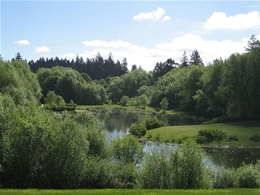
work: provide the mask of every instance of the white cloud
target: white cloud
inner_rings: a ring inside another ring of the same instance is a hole
[[[214,12],[211,16],[206,22],[204,26],[204,28],[209,30],[220,29],[240,30],[248,29],[260,26],[260,17],[259,12],[255,11],[253,11],[246,14],[238,14],[234,16],[230,16],[228,17],[225,13],[221,12]]]
[[[29,45],[30,44],[28,40],[23,39],[23,40],[15,41],[13,42],[19,45]]]
[[[186,35],[178,37],[174,39],[169,43],[157,44],[156,47],[157,48],[161,50],[169,51],[175,55],[174,59],[178,61],[182,55],[184,50],[187,52],[189,58],[190,52],[186,51],[191,51],[195,49],[198,50],[204,62],[204,64],[207,64],[217,58],[222,57],[223,59],[227,58],[233,53],[243,53],[244,51],[244,46],[246,46],[248,39],[243,39],[240,41],[225,40],[221,41],[212,41],[203,39],[201,36],[197,35],[190,34],[186,34]]]
[[[140,14],[134,16],[133,19],[138,21],[145,20],[156,21],[162,18],[165,14],[165,10],[163,8],[159,7],[158,6],[157,10],[153,10],[152,12],[143,13],[145,12],[139,13]],[[164,20],[168,20],[171,18],[168,16],[166,16],[162,19]]]
[[[78,54],[72,53],[68,53],[60,56],[58,57],[61,58],[66,59],[64,58],[69,59],[75,59],[77,55]],[[82,57],[83,57],[83,56],[82,55]]]
[[[164,16],[163,19],[165,21],[170,20],[172,18],[169,16]]]
[[[126,48],[132,45],[131,44],[130,42],[124,42],[120,40],[107,42],[107,41],[96,40],[92,40],[90,41],[85,41],[82,43],[84,46],[91,47],[99,47],[116,48]]]
[[[50,52],[50,49],[48,47],[44,46],[39,46],[41,47],[37,47],[36,50],[37,53],[45,53]]]
[[[185,50],[189,59],[191,52],[196,48],[199,52],[205,65],[220,57],[224,59],[228,58],[232,53],[241,53],[245,52],[244,48],[247,44],[249,38],[245,38],[238,41],[227,40],[219,41],[206,40],[202,37],[198,35],[192,34],[186,34],[175,38],[170,42],[166,42],[158,44],[151,48],[144,47],[120,40],[107,42],[108,41],[96,40],[84,41],[83,44],[87,46],[87,50],[80,53],[68,53],[59,57],[70,59],[75,59],[77,54],[83,57],[83,59],[89,58],[90,59],[95,58],[98,52],[100,53],[102,57],[106,59],[111,51],[113,55],[116,62],[116,60],[122,61],[123,57],[126,57],[128,62],[128,69],[131,69],[132,64],[136,64],[137,66],[141,65],[143,69],[150,71],[155,67],[156,63],[161,61],[163,62],[170,58],[174,59],[178,64]],[[260,38],[260,34],[255,36]]]

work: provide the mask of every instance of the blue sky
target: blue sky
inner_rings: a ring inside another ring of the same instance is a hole
[[[254,1],[133,1],[1,1],[1,55],[5,60],[9,60],[15,56],[17,52],[21,53],[22,57],[28,60],[36,60],[43,56],[48,58],[55,57],[71,59],[78,55],[84,58],[94,58],[98,52],[106,59],[111,51],[115,60],[122,61],[123,57],[127,58],[129,70],[134,63],[146,70],[152,70],[157,62],[172,58],[178,63],[185,50],[188,57],[194,49],[198,50],[205,64],[211,62],[218,57],[226,58],[231,54],[236,52],[240,53],[244,52],[244,47],[253,33],[260,39],[260,1]]]

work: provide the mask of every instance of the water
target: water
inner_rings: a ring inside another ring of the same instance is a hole
[[[126,109],[99,109],[96,113],[99,118],[105,123],[108,133],[110,139],[117,137],[122,137],[129,134],[129,130],[132,123],[138,123],[151,117],[156,115],[159,119],[163,121],[169,125],[189,125],[202,123],[203,119],[198,119],[194,117],[175,116],[159,115],[154,113],[150,113],[142,111],[130,111]],[[221,166],[226,168],[231,167],[237,168],[237,167],[241,166],[242,162],[249,163],[255,163],[259,159],[260,161],[260,149],[256,148],[204,148],[205,152],[205,157],[207,164],[220,167]],[[151,142],[147,142],[144,146],[144,151],[148,152],[155,149],[155,150],[159,149],[163,147],[176,147],[176,145],[170,144],[159,143]]]

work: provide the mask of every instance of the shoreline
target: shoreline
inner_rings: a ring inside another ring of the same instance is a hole
[[[201,148],[208,148],[225,149],[230,149],[234,148],[239,149],[248,149],[253,148],[257,149],[259,148],[260,150],[260,145],[235,145],[219,144],[197,144],[201,146]],[[154,143],[170,145],[176,146],[180,145],[180,144],[168,142],[158,142],[150,140],[146,138],[138,138],[138,141],[144,143]]]

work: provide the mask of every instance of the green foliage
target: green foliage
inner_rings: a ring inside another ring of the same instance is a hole
[[[1,60],[0,61],[0,70],[1,74],[0,81],[0,92],[3,94],[9,94],[12,99],[13,99],[16,105],[22,105],[20,106],[29,105],[33,105],[31,104],[37,105],[39,100],[41,96],[41,90],[38,82],[35,76],[30,70],[28,65],[25,61],[21,60],[15,60],[11,62],[5,62]]]
[[[146,86],[150,84],[150,80],[149,76],[147,72],[141,69],[137,69],[135,70],[130,72],[120,77],[115,77],[110,80],[108,87],[108,95],[111,100],[115,103],[119,102],[121,97],[125,95],[129,97],[130,98],[134,97],[138,95],[138,91],[141,87],[146,85]]]
[[[238,182],[236,173],[235,169],[231,168],[227,169],[225,169],[222,167],[220,168],[214,172],[214,182],[213,187],[216,188],[233,188],[238,187]]]
[[[158,128],[164,126],[164,123],[161,121],[156,117],[151,117],[153,118],[148,118],[145,122],[146,129],[148,130]]]
[[[258,162],[255,165],[251,164],[247,164],[243,163],[238,169],[227,169],[221,168],[215,171],[213,175],[214,175],[214,185],[212,185],[216,188],[244,188],[259,188],[260,186],[260,161],[256,161]]]
[[[163,63],[161,62],[159,63],[157,62],[154,68],[153,73],[154,80],[156,80],[160,77],[164,75],[168,72],[174,68],[177,63],[174,63],[176,62],[172,59],[170,58],[168,59],[167,60],[167,61]]]
[[[79,128],[76,122],[72,120],[68,114],[57,114],[39,109],[29,109],[20,110],[16,119],[16,125],[9,129],[7,129],[2,139],[2,159],[3,171],[1,174],[3,185],[7,187],[24,188],[76,188],[84,177],[85,169],[85,164],[87,161],[87,154],[89,150],[89,143],[87,139],[87,130],[83,128]]]
[[[130,135],[122,138],[117,138],[113,140],[112,141],[112,156],[114,160],[128,164],[136,164],[134,165],[141,163],[141,161],[143,157],[143,146],[142,144],[138,142],[134,136]]]
[[[207,143],[207,138],[204,136],[198,135],[196,138],[196,143],[200,144],[204,144]]]
[[[45,99],[45,105],[47,109],[60,110],[64,110],[66,105],[66,104],[63,98],[55,93],[54,91],[49,91],[47,94],[47,95]]]
[[[197,188],[206,188],[211,186],[211,179],[207,177],[208,171],[204,165],[202,161],[202,150],[198,146],[191,142],[187,142],[186,144],[182,145],[176,149],[168,150],[157,151],[153,151],[145,156],[144,162],[142,168],[142,175],[140,181],[142,187],[152,189],[156,188],[159,189],[172,189],[176,188],[180,189]]]
[[[88,140],[89,144],[89,148],[88,155],[99,157],[103,158],[108,157],[108,152],[109,152],[107,148],[108,146],[107,140],[106,133],[103,131],[104,127],[103,123],[98,120],[92,113],[84,112],[80,112],[75,115],[73,119],[77,122],[80,127],[86,129],[86,139]]]
[[[194,50],[190,56],[189,65],[197,65],[202,64],[203,66],[203,62],[198,51],[196,50]]]
[[[169,104],[166,98],[163,98],[161,102],[160,101],[161,108],[164,112],[166,112],[164,111],[168,108],[168,104]]]
[[[228,141],[239,141],[238,137],[236,136],[238,135],[229,135],[227,138]]]
[[[91,82],[85,78],[86,76],[85,74],[81,74],[75,70],[70,68],[66,68],[57,66],[51,69],[47,68],[42,68],[38,70],[37,74],[38,80],[43,90],[44,98],[49,91],[55,91],[56,94],[62,96],[66,102],[73,100],[77,104],[101,104],[107,102],[107,97],[106,92],[103,86],[94,82]]]
[[[260,137],[258,133],[254,134],[254,135],[250,137],[250,140],[257,142],[260,142]]]
[[[260,162],[258,161],[256,165],[250,164],[242,164],[242,166],[237,169],[238,185],[241,188],[259,188],[260,186]]]
[[[74,195],[80,195],[84,194],[93,195],[93,194],[98,195],[112,195],[110,194],[117,195],[155,195],[153,194],[160,195],[173,195],[171,194],[186,195],[196,194],[205,195],[225,195],[229,194],[242,195],[248,194],[253,195],[259,195],[260,189],[245,189],[241,188],[225,189],[199,189],[201,190],[195,189],[188,190],[174,189],[171,190],[167,189],[163,190],[163,189],[123,189],[125,188],[119,189],[99,189],[101,188],[93,190],[94,189],[87,189],[67,190],[69,189],[63,190],[53,190],[25,189],[0,189],[0,194],[5,194],[20,195],[21,193],[25,195],[39,195],[52,194],[69,195],[73,194]]]
[[[205,137],[206,144],[207,143],[209,143],[215,141],[219,142],[223,140],[227,136],[226,133],[220,130],[216,129],[206,129],[204,130],[199,130],[198,135],[197,141],[202,141],[201,137]]]
[[[120,104],[123,106],[126,106],[128,102],[129,98],[128,96],[122,96],[120,100]]]
[[[133,123],[130,128],[130,131],[129,132],[133,135],[139,138],[142,136],[144,136],[146,134],[146,130],[147,130],[145,126],[145,124],[141,123],[137,124]]]

